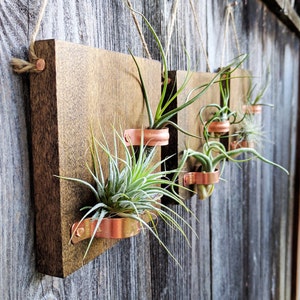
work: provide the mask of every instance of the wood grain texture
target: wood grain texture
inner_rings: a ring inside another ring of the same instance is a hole
[[[36,22],[40,1],[0,1],[0,75],[0,120],[1,124],[0,161],[0,215],[2,227],[0,237],[1,250],[0,291],[1,299],[185,299],[290,299],[291,233],[295,160],[296,117],[298,87],[299,41],[295,34],[286,28],[268,9],[260,0],[240,1],[234,12],[242,53],[250,53],[244,67],[252,71],[254,75],[260,76],[269,62],[272,76],[271,85],[266,94],[266,101],[275,104],[275,109],[264,108],[262,122],[271,142],[262,147],[262,154],[289,168],[291,175],[287,177],[271,167],[255,161],[243,165],[241,169],[234,165],[229,167],[223,176],[228,182],[220,182],[213,196],[203,203],[190,198],[187,202],[200,221],[190,220],[198,234],[198,238],[191,234],[192,248],[185,245],[180,237],[161,226],[160,231],[165,241],[175,249],[183,269],[178,268],[147,234],[121,242],[65,279],[42,275],[36,271],[35,260],[34,210],[31,188],[29,127],[30,117],[28,112],[29,92],[28,75],[18,76],[12,73],[8,61],[14,56],[26,58],[29,39]],[[120,1],[68,1],[54,0],[49,2],[37,39],[56,39],[126,53],[128,47],[138,56],[143,56],[143,48],[129,12]],[[191,58],[192,69],[197,72],[208,72],[191,10],[186,1],[180,1],[170,47],[168,67],[172,70],[185,70],[187,65],[183,44]],[[226,1],[208,0],[194,0],[197,15],[212,72],[220,66],[224,32],[224,14]],[[150,19],[165,45],[172,1],[163,0],[145,1],[133,0],[133,5]],[[153,58],[159,59],[159,54],[149,32],[142,26]],[[236,56],[236,46],[228,44],[225,57],[226,63]],[[185,218],[187,213],[175,207]],[[277,121],[275,128],[272,121]]]
[[[33,74],[30,79],[31,101],[32,145],[34,192],[36,211],[36,225],[37,265],[40,272],[54,276],[65,277],[82,266],[82,258],[88,243],[83,242],[74,246],[69,244],[71,225],[81,218],[79,211],[81,207],[92,204],[92,195],[82,186],[55,178],[54,175],[59,176],[71,177],[91,181],[88,171],[84,164],[90,159],[86,152],[88,148],[91,127],[98,140],[106,139],[109,147],[113,147],[113,127],[122,135],[119,128],[140,128],[146,125],[147,120],[142,93],[135,64],[131,56],[123,54],[55,40],[37,41],[35,47],[37,55],[46,61],[46,68],[41,74]],[[158,61],[137,58],[143,76],[146,89],[153,109],[160,96],[159,92],[161,83],[160,65]],[[119,240],[97,239],[93,244],[85,262],[86,263],[115,244]],[[106,172],[108,167],[105,155],[101,155],[102,167]]]

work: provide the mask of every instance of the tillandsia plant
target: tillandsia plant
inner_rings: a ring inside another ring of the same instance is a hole
[[[158,47],[161,56],[163,72],[163,79],[161,95],[154,115],[151,109],[150,102],[139,65],[133,54],[131,53],[137,68],[144,100],[146,106],[149,123],[148,129],[160,129],[165,128],[168,124],[174,127],[178,130],[186,134],[190,134],[171,120],[176,114],[184,109],[193,103],[208,90],[211,85],[218,81],[223,71],[218,72],[208,83],[199,86],[190,91],[184,103],[174,108],[171,108],[178,95],[182,93],[185,89],[188,83],[191,76],[190,67],[188,62],[187,74],[184,80],[182,85],[174,92],[168,97],[167,90],[169,82],[168,71],[167,65],[168,65],[166,56],[160,40],[154,29],[144,15],[134,10],[133,11],[141,16],[149,29]],[[193,97],[189,96],[194,92],[196,92]]]
[[[246,97],[246,112],[251,113],[252,113],[251,107],[253,106],[267,106],[273,107],[273,105],[268,103],[262,103],[261,101],[270,83],[271,77],[270,72],[270,68],[268,67],[266,72],[265,77],[259,89],[257,86],[257,84],[253,84],[253,79],[250,75],[250,82]],[[260,112],[261,108],[261,107],[259,109]]]
[[[216,171],[220,167],[224,168],[225,164],[223,163],[227,160],[238,163],[249,161],[255,158],[259,159],[263,162],[279,168],[287,174],[290,174],[284,167],[267,159],[258,153],[255,149],[249,148],[240,148],[233,150],[227,151],[223,144],[219,142],[215,141],[211,141],[204,144],[202,152],[196,151],[189,149],[184,150],[181,161],[179,165],[177,173],[174,175],[173,180],[176,181],[180,172],[182,172],[183,167],[189,158],[191,157],[195,158],[198,163],[200,163],[200,172],[211,173]],[[213,193],[214,189],[214,184],[199,184],[197,187],[197,192],[200,199],[205,199]],[[242,154],[250,155],[250,156],[239,159],[236,157]]]
[[[229,131],[229,126],[233,124],[239,124],[243,119],[243,115],[241,119],[238,119],[238,115],[237,111],[231,110],[229,106],[230,94],[230,80],[236,78],[230,75],[244,62],[248,55],[244,54],[239,56],[233,60],[233,62],[227,66],[222,68],[220,71],[221,78],[218,82],[221,96],[221,104],[214,103],[206,105],[201,108],[199,112],[199,116],[201,123],[203,126],[203,135],[206,141],[211,137],[220,137],[225,134]],[[208,112],[212,115],[206,119],[205,118]],[[216,130],[213,130],[215,126]]]
[[[85,253],[83,259],[85,259],[98,229],[105,218],[129,218],[138,221],[141,227],[149,230],[153,235],[172,257],[177,261],[159,236],[154,220],[158,217],[172,228],[178,230],[187,240],[187,237],[183,228],[186,226],[192,230],[191,226],[171,208],[162,204],[159,201],[162,196],[170,197],[174,201],[181,205],[188,211],[192,213],[185,205],[180,197],[167,189],[161,187],[161,185],[174,187],[178,185],[166,177],[175,171],[157,171],[166,159],[155,163],[153,161],[156,149],[154,146],[146,156],[145,151],[145,146],[140,146],[138,155],[134,154],[133,147],[127,147],[124,138],[114,130],[114,145],[110,148],[103,135],[104,142],[99,141],[92,133],[90,149],[92,160],[92,167],[86,164],[87,171],[91,174],[94,182],[93,184],[78,178],[62,177],[59,178],[75,182],[85,186],[92,191],[95,199],[95,205],[83,207],[81,210],[87,210],[80,221],[78,225],[91,215],[91,220],[97,220],[96,225],[91,237]],[[143,216],[147,216],[147,222]]]
[[[265,140],[265,135],[263,131],[262,127],[253,114],[246,114],[242,122],[238,124],[235,133],[231,136],[235,136],[235,140],[232,142],[231,147],[232,149],[244,147],[256,148],[257,147],[261,144],[262,140]]]

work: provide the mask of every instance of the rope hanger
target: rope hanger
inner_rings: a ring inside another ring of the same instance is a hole
[[[39,73],[43,71],[45,67],[45,63],[44,59],[38,57],[35,52],[34,48],[34,44],[41,25],[41,22],[44,15],[48,0],[44,0],[41,6],[39,16],[34,30],[30,41],[28,57],[29,55],[29,61],[17,58],[12,58],[11,63],[14,72],[21,74],[27,72],[35,73]],[[238,3],[237,0],[229,4],[227,0],[226,13],[226,17],[224,35],[224,39],[221,60],[221,66],[223,65],[226,43],[227,34],[228,34],[229,22],[231,19],[237,49],[240,56],[240,47],[238,39],[234,16],[233,9]],[[168,54],[177,11],[178,7],[178,0],[174,0],[171,11],[171,17],[168,26],[168,33],[166,47],[166,55]],[[200,28],[199,24],[197,21],[194,5],[192,0],[189,0],[195,20],[198,33],[199,33],[200,37],[201,46],[205,56],[207,67],[210,73],[211,69],[209,63],[207,54],[205,50],[203,39]],[[131,13],[141,39],[144,48],[148,58],[151,59],[151,55],[140,26],[134,12],[130,9]],[[130,8],[132,8],[131,0],[127,0],[127,3]]]
[[[169,22],[167,26],[167,40],[165,49],[165,53],[166,57],[168,55],[171,42],[171,38],[173,33],[176,17],[178,9],[178,5],[179,1],[178,0],[174,0],[172,3],[171,12],[171,16],[169,20]],[[199,33],[201,45],[206,61],[207,66],[209,73],[211,69],[208,58],[204,45],[203,38],[198,21],[197,21],[195,8],[192,0],[189,0],[195,20],[197,28],[198,33]],[[148,58],[152,59],[151,58],[151,56],[149,52],[148,47],[145,41],[145,39],[134,12],[132,10],[131,12],[132,16],[136,25],[144,48],[147,54]],[[131,0],[127,0],[127,3],[130,8],[132,8]]]
[[[173,32],[176,16],[178,8],[178,0],[174,0],[172,3],[171,13],[171,17],[168,24],[167,30],[168,32],[166,45],[165,50],[165,54],[167,57],[169,50],[170,46],[171,38]],[[152,59],[150,52],[142,31],[139,23],[133,10],[133,8],[132,4],[130,0],[126,0],[127,4],[130,9],[131,13],[132,16],[137,29],[145,51],[148,58]]]
[[[168,54],[171,42],[171,39],[174,27],[176,16],[178,8],[178,0],[174,0],[172,4],[171,13],[171,17],[168,24],[167,31],[167,39],[166,48],[165,52],[167,58]]]
[[[236,28],[235,20],[234,15],[234,7],[236,7],[239,3],[240,2],[236,1],[230,3],[227,1],[225,16],[225,27],[223,41],[223,45],[221,57],[221,67],[223,66],[224,60],[225,51],[228,32],[230,19],[231,21],[233,30],[236,46],[238,51],[238,55],[241,55],[240,46]]]
[[[136,16],[135,11],[134,13],[132,4],[130,0],[127,0],[127,5],[129,6],[131,14],[137,29],[145,51],[148,58],[148,59],[152,59],[151,55],[149,51],[149,49],[144,36],[141,28]]]
[[[35,73],[39,73],[43,71],[45,68],[45,60],[37,56],[34,49],[34,44],[41,25],[42,18],[43,18],[48,1],[49,0],[44,0],[41,6],[40,11],[36,25],[31,37],[30,41],[29,50],[28,57],[29,55],[29,61],[17,58],[12,58],[11,63],[14,72],[21,74],[27,72]]]
[[[211,68],[210,66],[208,57],[207,52],[205,48],[202,34],[200,28],[197,18],[197,17],[194,5],[193,0],[189,0],[189,1],[193,14],[196,26],[200,39],[201,46],[203,53],[205,57],[207,68],[209,73],[210,71],[211,73]]]
[[[28,57],[29,55],[29,61],[17,58],[12,58],[11,63],[14,72],[20,74],[28,72],[35,73],[39,73],[43,71],[45,67],[45,63],[44,59],[38,57],[35,52],[34,48],[34,44],[38,33],[40,28],[42,19],[45,13],[45,10],[49,0],[44,0],[41,6],[39,16],[35,28],[33,32],[30,41]],[[133,10],[132,9],[132,4],[130,0],[127,0],[127,4],[131,9],[130,11],[139,34],[145,51],[148,58],[151,59],[151,55],[149,51],[148,46],[146,42],[140,26]],[[177,4],[178,0],[176,0],[173,4],[172,10],[171,25],[169,26],[170,30],[168,37],[168,47],[169,47],[171,35],[173,30],[174,22],[177,10]]]

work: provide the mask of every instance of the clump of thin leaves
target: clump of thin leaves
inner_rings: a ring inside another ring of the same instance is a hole
[[[284,167],[262,156],[259,152],[252,148],[239,148],[232,150],[227,151],[227,150],[223,144],[217,141],[213,141],[204,143],[202,151],[196,151],[192,149],[188,149],[184,150],[179,166],[173,177],[173,181],[175,182],[182,171],[185,164],[190,157],[193,157],[200,164],[201,168],[201,172],[214,172],[217,168],[221,169],[221,174],[224,169],[226,160],[231,161],[237,163],[241,163],[249,161],[254,159],[258,159],[263,162],[278,168],[285,172],[288,176],[289,173]],[[208,187],[210,191],[209,195],[211,195],[214,189],[214,185],[209,185]],[[242,158],[239,156],[243,154],[246,155]],[[174,194],[176,192],[173,190]]]
[[[262,142],[262,141],[266,141],[265,133],[264,132],[262,127],[259,122],[255,119],[255,115],[247,114],[244,118],[242,122],[238,125],[237,129],[235,132],[234,136],[236,136],[236,140],[237,144],[238,144],[244,141],[251,142],[253,142],[255,146],[259,146]]]
[[[253,148],[240,148],[232,150],[227,151],[224,145],[217,141],[212,141],[204,144],[202,152],[190,149],[186,149],[183,154],[183,155],[178,171],[179,172],[189,157],[193,157],[200,163],[202,167],[202,171],[209,172],[213,172],[219,165],[227,160],[234,162],[239,163],[245,162],[257,158],[263,162],[271,165],[277,167],[283,171],[288,174],[288,172],[285,168],[278,164],[264,157],[260,154]],[[239,158],[237,157],[242,154],[248,155],[244,158]]]
[[[179,231],[188,240],[183,228],[179,222],[191,229],[190,225],[179,215],[169,207],[157,201],[163,196],[169,197],[184,207],[187,211],[191,212],[185,205],[180,197],[164,187],[160,186],[179,186],[166,177],[175,170],[167,171],[165,170],[157,171],[166,160],[154,162],[156,148],[148,149],[146,154],[144,145],[139,147],[138,153],[134,153],[133,147],[127,147],[124,139],[114,130],[114,144],[111,150],[103,135],[104,142],[100,141],[92,134],[90,146],[90,151],[92,159],[92,168],[86,163],[86,168],[93,178],[94,184],[78,178],[60,177],[62,179],[73,181],[88,187],[93,193],[96,201],[94,205],[83,207],[82,210],[87,210],[80,222],[89,217],[97,220],[97,224],[84,255],[84,260],[88,252],[95,236],[97,230],[105,217],[123,217],[138,220],[144,229],[148,229],[178,264],[176,259],[163,242],[159,236],[156,226],[155,219],[158,217],[172,228]],[[146,214],[150,220],[149,224],[141,217]],[[124,157],[120,157],[122,152]],[[107,169],[102,168],[106,165]]]
[[[246,103],[249,105],[257,105],[268,106],[273,107],[273,105],[268,103],[262,103],[261,101],[263,98],[270,83],[271,79],[270,69],[268,66],[266,73],[264,77],[266,77],[261,80],[261,84],[259,88],[258,85],[253,83],[253,79],[254,78],[250,77],[249,88],[247,92],[246,99],[247,99]]]

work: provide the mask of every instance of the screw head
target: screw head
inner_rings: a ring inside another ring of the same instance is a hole
[[[36,62],[36,69],[39,71],[43,71],[45,68],[45,60],[40,58],[40,60],[39,58]]]

